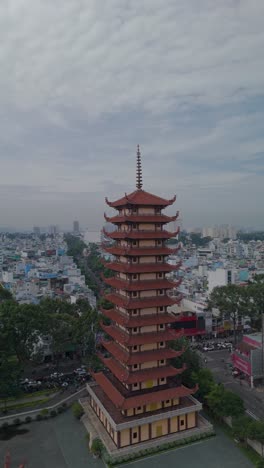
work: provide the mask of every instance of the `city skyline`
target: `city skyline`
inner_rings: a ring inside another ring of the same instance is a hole
[[[71,226],[74,219],[78,219],[81,226],[102,227],[105,194],[111,200],[136,187],[136,145],[140,143],[143,168],[143,189],[167,197],[176,192],[183,226],[190,227],[220,224],[264,228],[262,201],[264,195],[263,178],[264,169],[263,108],[264,63],[263,58],[264,35],[262,21],[264,6],[260,0],[244,1],[222,1],[215,5],[208,0],[182,2],[155,0],[144,0],[139,7],[133,2],[123,0],[97,1],[42,2],[38,0],[22,0],[0,4],[0,36],[2,46],[0,88],[1,111],[0,172],[0,225],[21,229],[47,225]]]

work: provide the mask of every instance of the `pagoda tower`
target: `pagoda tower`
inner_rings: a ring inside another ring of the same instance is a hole
[[[170,348],[169,343],[182,336],[182,331],[172,329],[171,324],[177,320],[168,310],[169,306],[180,302],[181,295],[169,297],[168,290],[178,287],[179,281],[170,281],[165,274],[178,269],[181,265],[170,265],[165,261],[170,254],[177,252],[180,247],[173,249],[167,248],[166,241],[177,236],[178,232],[170,232],[164,228],[166,224],[177,219],[178,213],[174,216],[168,216],[162,212],[167,207],[175,202],[176,197],[166,200],[143,190],[141,159],[139,147],[137,153],[137,167],[136,190],[113,202],[106,200],[107,204],[118,212],[112,217],[105,216],[106,221],[113,223],[117,229],[113,232],[103,232],[111,239],[112,245],[103,247],[111,256],[112,260],[104,265],[115,273],[111,278],[102,278],[111,289],[104,297],[113,304],[111,309],[101,309],[102,315],[108,319],[100,324],[107,337],[102,342],[104,351],[99,353],[105,370],[93,374],[94,382],[88,384],[89,402],[105,429],[118,449],[135,444],[147,446],[148,441],[166,436],[175,437],[182,431],[189,431],[198,426],[198,412],[201,408],[201,404],[191,396],[198,388],[189,389],[181,384],[181,375],[186,367],[176,368],[169,363],[171,359],[181,355],[184,350],[176,351]]]

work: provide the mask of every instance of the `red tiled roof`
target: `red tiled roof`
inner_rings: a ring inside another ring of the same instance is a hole
[[[186,366],[180,368],[176,368],[172,366],[167,366],[155,367],[147,369],[134,371],[130,372],[117,361],[111,357],[105,358],[102,354],[98,353],[98,357],[100,358],[103,363],[121,383],[134,384],[132,383],[143,382],[152,379],[158,379],[163,378],[170,377],[181,374],[186,368]]]
[[[98,384],[103,390],[106,395],[107,395],[117,408],[121,409],[128,409],[133,408],[144,405],[181,397],[187,396],[193,394],[198,390],[198,386],[192,389],[183,386],[168,388],[154,392],[150,392],[126,398],[118,391],[107,377],[106,375],[101,372],[93,374],[94,378]]]
[[[106,268],[108,268],[114,271],[128,273],[142,273],[169,272],[178,270],[182,265],[181,261],[176,264],[178,265],[171,265],[167,263],[160,263],[136,264],[116,262],[110,262],[102,261]]]
[[[157,307],[166,306],[170,306],[179,303],[183,297],[180,296],[173,299],[166,295],[160,296],[149,297],[140,299],[136,298],[129,298],[114,293],[110,293],[105,296],[106,299],[116,305],[122,307],[126,309],[137,309]]]
[[[176,318],[172,314],[166,313],[153,314],[149,315],[141,316],[132,316],[134,315],[126,316],[120,312],[115,309],[101,309],[101,311],[105,316],[109,318],[113,321],[121,325],[129,328],[146,326],[172,323],[176,321]]]
[[[118,240],[119,239],[134,239],[138,240],[139,239],[167,239],[176,237],[179,233],[180,229],[179,227],[176,231],[172,232],[166,231],[167,230],[155,231],[143,231],[138,230],[120,231],[108,232],[104,229],[103,228],[103,233],[109,238]]]
[[[174,203],[176,199],[176,195],[171,199],[165,199],[140,189],[133,192],[129,194],[125,194],[125,196],[111,203],[107,198],[105,200],[108,205],[115,208],[124,206],[129,205],[154,206],[161,206],[165,207]]]
[[[157,255],[159,256],[164,255],[166,256],[171,255],[176,253],[181,249],[180,245],[173,249],[171,249],[167,247],[151,247],[134,248],[120,247],[116,246],[108,247],[104,245],[102,245],[103,249],[107,252],[113,255],[118,256],[148,256],[148,255],[152,256]]]
[[[120,279],[116,277],[107,278],[102,275],[102,278],[104,282],[114,288],[123,290],[128,291],[143,291],[157,289],[170,289],[178,287],[181,283],[181,279],[177,281],[170,281],[166,279],[145,280],[135,281],[130,282]]]
[[[101,322],[101,328],[110,336],[119,343],[129,346],[139,345],[153,343],[171,341],[183,336],[182,330],[168,329],[164,331],[155,332],[139,334],[132,334],[130,335],[122,331],[118,328],[112,325],[105,325]]]
[[[109,341],[103,340],[101,343],[107,350],[110,353],[115,357],[115,359],[126,364],[130,365],[143,363],[152,361],[170,359],[181,356],[185,350],[176,351],[172,349],[168,348],[158,349],[150,351],[145,351],[133,353],[128,353],[122,348],[114,341]]]
[[[127,222],[132,223],[155,223],[166,224],[173,221],[177,221],[176,220],[178,216],[178,212],[177,214],[173,216],[161,215],[119,215],[111,217],[108,217],[105,213],[104,216],[106,221],[114,224],[125,223]]]

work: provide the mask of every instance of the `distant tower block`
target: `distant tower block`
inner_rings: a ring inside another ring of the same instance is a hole
[[[166,262],[167,256],[177,252],[179,248],[169,249],[165,241],[176,236],[178,232],[169,232],[163,228],[167,223],[175,221],[178,215],[168,216],[163,213],[163,209],[175,202],[176,197],[166,200],[143,190],[143,183],[139,146],[137,152],[137,165],[136,190],[111,203],[106,198],[106,203],[117,211],[117,215],[110,217],[105,216],[106,221],[113,223],[117,230],[104,232],[105,236],[115,241],[114,245],[103,246],[106,252],[112,254],[112,260],[104,264],[115,273],[113,277],[103,279],[112,290],[104,297],[113,304],[111,310],[101,309],[102,313],[111,324],[100,323],[106,335],[102,342],[105,351],[98,354],[106,370],[93,373],[94,382],[87,384],[89,395],[89,403],[117,448],[121,448],[144,442],[145,446],[151,440],[169,436],[177,438],[179,432],[194,429],[198,424],[198,412],[201,408],[201,404],[191,396],[198,389],[184,387],[181,382],[181,375],[186,367],[176,368],[170,364],[170,360],[182,354],[183,350],[176,351],[169,346],[170,341],[182,336],[182,331],[171,328],[171,324],[178,319],[168,312],[168,307],[181,301],[181,296],[168,297],[168,291],[178,286],[180,281],[175,282],[167,280],[166,273],[177,270],[181,264],[171,265]]]
[[[76,219],[73,223],[73,232],[76,234],[78,234],[80,231],[79,223]]]

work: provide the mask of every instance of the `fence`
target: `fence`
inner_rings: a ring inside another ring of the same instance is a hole
[[[11,425],[15,422],[16,419],[20,419],[21,423],[26,421],[25,420],[29,415],[32,419],[43,412],[43,410],[48,410],[49,412],[56,409],[64,404],[69,405],[74,401],[80,397],[82,393],[86,393],[86,387],[84,387],[79,390],[73,394],[51,406],[44,406],[44,407],[28,411],[0,417],[0,426],[1,428],[2,424],[7,423]]]

